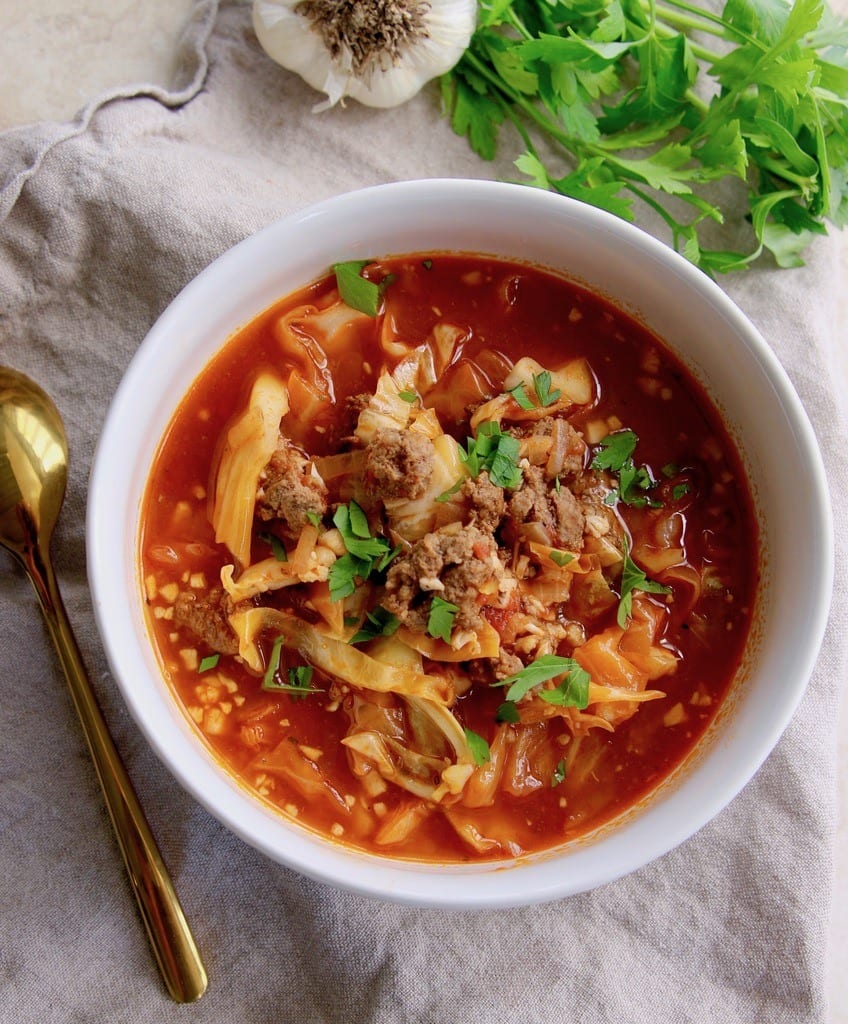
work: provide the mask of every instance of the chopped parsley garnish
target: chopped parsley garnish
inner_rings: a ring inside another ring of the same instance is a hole
[[[404,401],[410,404],[414,403],[418,398],[418,396],[416,392],[409,390],[403,390],[399,392],[399,397]]]
[[[347,505],[339,505],[333,517],[333,523],[341,534],[347,553],[333,563],[329,571],[329,585],[332,601],[340,600],[354,593],[356,579],[366,580],[372,572],[382,572],[399,552],[399,547],[393,549],[385,538],[372,536],[366,515],[360,506],[353,500]]]
[[[198,668],[198,673],[204,673],[213,669],[218,665],[220,658],[220,654],[216,654],[205,656],[200,662]]]
[[[638,567],[630,556],[628,541],[626,535],[623,540],[623,563],[620,586],[620,599],[617,614],[617,623],[623,630],[632,614],[632,606],[633,592],[637,590],[652,593],[669,593],[669,587],[647,578],[643,570]]]
[[[589,686],[591,679],[588,673],[577,663],[573,662],[572,667],[559,685],[552,689],[539,690],[538,696],[543,700],[555,706],[585,708],[588,703]]]
[[[519,448],[519,439],[502,431],[498,423],[489,421],[481,424],[478,429],[476,438],[468,438],[465,452],[460,448],[460,455],[468,467],[472,476],[476,478],[483,469],[487,470],[492,483],[500,487],[514,489],[520,486],[522,479],[522,472],[518,464]]]
[[[349,307],[373,317],[377,316],[383,291],[389,280],[377,284],[364,278],[361,273],[364,268],[373,262],[372,260],[355,260],[334,264],[332,268],[336,278],[337,287],[343,300]]]
[[[276,677],[280,664],[282,647],[285,639],[283,636],[278,636],[274,642],[263,679],[262,686],[263,689],[272,689],[277,687]]]
[[[422,265],[425,270],[429,270],[432,268],[433,262],[431,259],[427,258],[427,259],[422,260]]]
[[[552,376],[549,371],[544,370],[537,374],[533,374],[532,379],[533,388],[540,407],[547,407],[555,403],[561,396],[561,390],[557,388],[551,390]],[[521,382],[514,387],[508,390],[508,394],[512,396],[518,405],[525,410],[530,410],[537,407],[528,393],[524,383]]]
[[[480,766],[490,761],[491,755],[489,745],[485,739],[475,732],[465,727],[464,732],[467,743],[473,759],[476,765]]]
[[[520,671],[493,685],[508,687],[506,698],[507,702],[517,702],[531,690],[543,683],[561,676],[562,680],[555,689],[540,691],[538,696],[552,704],[585,708],[588,703],[590,676],[574,659],[555,655],[543,655]]]
[[[288,682],[280,682],[278,678],[280,667],[282,648],[285,640],[285,636],[278,636],[274,642],[262,682],[262,689],[267,690],[290,693],[294,698],[324,691],[311,686],[314,669],[310,666],[295,666],[288,669],[286,675]]]
[[[336,560],[330,568],[328,578],[331,601],[335,602],[352,595],[356,588],[356,579],[366,580],[370,574],[374,562],[370,559],[360,559],[348,553]]]
[[[534,408],[534,404],[526,392],[524,384],[521,382],[507,392],[509,393],[523,410],[530,410]]]
[[[684,482],[673,486],[672,493],[673,500],[677,501],[690,492],[690,486]]]
[[[661,468],[661,472],[666,479],[670,479],[677,475],[679,471],[679,467],[674,463],[668,463]]]
[[[520,722],[520,717],[516,702],[509,700],[500,704],[495,715],[497,722],[516,723]]]
[[[600,441],[599,448],[592,461],[592,468],[614,472],[619,472],[626,463],[631,461],[639,439],[633,430],[620,430],[606,436]]]
[[[366,642],[379,637],[388,637],[394,634],[400,626],[400,620],[394,615],[379,605],[371,612],[367,612],[366,616],[357,633],[348,641],[351,645]]]
[[[428,619],[427,631],[430,636],[444,640],[449,645],[455,617],[459,610],[458,606],[447,601],[437,595],[432,598]]]
[[[270,546],[273,555],[278,562],[287,562],[288,558],[286,550],[280,538],[268,532],[262,532],[258,534],[259,538]]]
[[[552,561],[559,567],[563,567],[573,561],[575,557],[573,554],[563,551],[555,550],[551,550],[549,554]]]
[[[551,787],[557,787],[565,781],[566,775],[566,767],[564,759],[560,759],[552,773],[551,780]]]
[[[550,371],[545,370],[537,375],[533,374],[533,383],[536,394],[542,407],[546,407],[555,403],[561,396],[561,390],[557,388],[551,390],[550,387],[552,379]]]
[[[656,486],[657,481],[647,466],[636,467],[632,457],[639,439],[633,430],[618,430],[602,439],[591,464],[593,468],[618,473],[618,487],[603,500],[606,505],[613,505],[617,500],[634,507],[642,507],[646,505],[657,507],[661,504],[644,493]]]
[[[446,502],[460,490],[465,480],[461,477],[455,484],[438,496],[437,496],[435,500],[442,503]]]

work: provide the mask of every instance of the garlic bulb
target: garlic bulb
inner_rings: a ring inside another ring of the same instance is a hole
[[[475,27],[477,0],[254,0],[253,24],[261,46],[275,62],[299,74],[310,86],[327,94],[327,100],[315,108],[326,110],[347,96],[373,107],[390,107],[404,102],[417,93],[427,81],[452,69],[467,47]]]

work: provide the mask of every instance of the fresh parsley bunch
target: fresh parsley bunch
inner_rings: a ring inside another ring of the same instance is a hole
[[[442,80],[443,100],[452,125],[484,159],[493,159],[502,124],[512,122],[526,147],[515,163],[529,183],[579,199],[631,221],[636,198],[656,210],[669,228],[675,248],[709,274],[742,269],[768,249],[781,267],[802,265],[801,253],[815,234],[826,233],[826,220],[841,228],[848,219],[848,25],[837,20],[821,0],[727,0],[721,13],[681,0],[481,0],[477,30],[461,61]],[[713,184],[728,178],[741,180],[754,238],[749,252],[708,249],[702,242],[706,222],[723,223],[725,211]],[[559,152],[564,158],[564,168],[550,166]]]

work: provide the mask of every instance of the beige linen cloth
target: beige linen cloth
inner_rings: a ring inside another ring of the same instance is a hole
[[[162,988],[126,883],[88,756],[29,584],[5,556],[0,555],[0,1017],[3,1024],[141,1024],[169,1022],[458,1024],[468,1022],[797,1024],[825,1020],[824,979],[835,816],[835,740],[838,692],[845,673],[846,436],[830,372],[836,344],[837,245],[824,238],[811,249],[805,269],[756,271],[720,282],[768,337],[806,403],[828,463],[840,549],[833,622],[808,694],[774,753],[743,793],[701,833],[648,867],[597,891],[537,908],[467,913],[411,909],[343,893],[295,875],[236,839],[185,793],[151,752],[122,703],[96,636],[85,575],[83,531],[87,478],[99,430],[122,373],[150,325],[182,287],[224,249],[287,212],[351,188],[418,176],[515,177],[509,159],[482,164],[441,118],[435,86],[402,108],[379,113],[356,105],[313,115],[316,94],[260,53],[245,5],[200,0],[185,36],[182,82],[171,92],[139,85],[93,104],[71,125],[37,125],[0,136],[0,357],[49,389],[66,420],[72,458],[68,497],[54,546],[61,586],[102,706],[168,863],[209,969],[210,988],[201,1002],[190,1008],[173,1005]]]

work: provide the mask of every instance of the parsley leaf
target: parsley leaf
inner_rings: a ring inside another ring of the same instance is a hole
[[[414,403],[417,400],[418,396],[416,392],[409,390],[401,390],[399,393],[399,397],[404,401],[410,404]]]
[[[573,561],[575,557],[573,554],[564,551],[556,550],[551,550],[549,554],[550,558],[558,567],[563,567]]]
[[[274,641],[262,683],[262,690],[290,693],[294,699],[314,693],[325,692],[311,685],[314,669],[310,666],[294,666],[288,668],[286,674],[287,682],[279,681],[282,648],[285,640],[285,636],[278,636]]]
[[[613,505],[616,500],[635,507],[651,506],[658,507],[660,503],[648,497],[644,492],[654,488],[657,482],[647,466],[637,467],[632,459],[639,437],[630,429],[615,431],[602,439],[591,464],[593,468],[610,471],[618,474],[618,487],[610,494],[605,497],[604,504]]]
[[[298,699],[309,694],[322,692],[324,691],[311,685],[314,669],[310,666],[298,666],[287,669],[288,683],[274,687],[292,695],[293,699]]]
[[[848,215],[848,106],[845,102],[848,32],[821,0],[723,0],[723,10],[685,0],[619,0],[530,3],[525,0],[487,0],[479,5],[477,28],[462,58],[441,80],[443,106],[453,128],[484,160],[494,159],[500,143],[518,144],[515,165],[531,184],[567,195],[632,221],[634,201],[643,203],[663,219],[674,248],[710,274],[743,269],[768,250],[779,266],[799,266],[805,245],[830,222],[841,227]],[[707,227],[737,222],[738,195],[747,196],[751,231],[737,252],[706,248],[701,241]],[[569,167],[564,176],[553,173],[562,155]],[[518,130],[501,133],[505,123]]]
[[[587,706],[588,702],[589,686],[591,679],[588,673],[575,661],[568,673],[560,684],[556,688],[540,690],[538,696],[551,705],[582,708]]]
[[[366,515],[358,503],[352,500],[348,505],[339,505],[333,516],[333,523],[341,534],[347,553],[333,563],[329,571],[329,587],[332,601],[337,601],[354,594],[357,579],[367,580],[373,572],[382,573],[400,550],[399,546],[393,549],[385,538],[372,536]]]
[[[561,396],[561,390],[557,388],[551,390],[552,376],[549,371],[544,370],[537,374],[532,375],[532,385],[540,407],[546,407],[555,403]],[[505,393],[511,395],[520,407],[525,410],[531,410],[537,407],[528,393],[524,383],[520,382]]]
[[[564,677],[557,689],[540,691],[539,696],[553,704],[583,708],[587,707],[590,677],[574,659],[555,655],[543,655],[520,671],[493,685],[500,686],[508,686],[506,697],[507,702],[517,702],[531,690],[543,683],[561,676]]]
[[[551,780],[551,787],[557,787],[565,781],[566,777],[566,767],[564,759],[560,759],[552,773]]]
[[[200,662],[198,668],[198,673],[204,673],[213,669],[217,666],[220,659],[220,654],[216,654],[205,656]]]
[[[358,558],[348,553],[337,559],[330,568],[328,577],[331,601],[335,602],[352,595],[356,588],[355,579],[366,580],[370,574],[373,562],[371,559],[364,559]]]
[[[520,486],[523,476],[522,471],[518,464],[520,445],[518,438],[502,431],[498,423],[489,421],[479,425],[476,438],[468,437],[465,451],[460,448],[460,456],[466,464],[472,476],[476,478],[483,469],[487,470],[492,483],[500,487],[514,489]]]
[[[545,370],[537,374],[533,374],[533,383],[536,394],[542,407],[546,407],[555,403],[561,396],[561,390],[558,388],[551,390],[550,386],[552,379],[551,373]]]
[[[262,683],[262,689],[271,689],[278,685],[276,682],[276,677],[279,670],[281,658],[281,651],[285,639],[284,636],[278,636],[275,640],[268,661]]]
[[[338,289],[342,299],[348,306],[371,317],[376,317],[378,313],[380,302],[385,285],[379,285],[362,277],[362,270],[374,261],[368,260],[355,260],[333,264],[332,269],[335,275]]]
[[[507,393],[511,395],[520,407],[525,410],[532,410],[535,406],[526,391],[523,383],[519,383],[509,390]]]
[[[340,600],[354,593],[356,577],[365,580],[374,572],[383,572],[401,548],[392,549],[385,538],[372,536],[366,515],[358,503],[352,500],[348,505],[339,505],[333,516],[333,523],[341,534],[347,553],[332,564],[329,573],[329,584],[332,601]]]
[[[599,443],[599,449],[595,454],[591,464],[593,468],[618,472],[631,460],[639,439],[633,430],[618,430],[601,439]]]
[[[460,490],[464,482],[464,478],[460,478],[459,480],[444,492],[436,497],[436,502],[442,503],[446,502]]]
[[[500,704],[496,713],[496,721],[500,722],[515,723],[520,722],[520,715],[516,703],[509,700]]]
[[[400,620],[394,615],[379,605],[371,612],[367,612],[365,619],[358,631],[348,642],[352,645],[368,641],[382,636],[387,637],[393,635],[400,626]]]
[[[465,727],[464,732],[467,743],[473,759],[476,765],[480,766],[490,761],[491,755],[489,745],[485,739],[475,732]]]
[[[278,562],[287,562],[288,558],[284,543],[276,536],[268,532],[262,532],[258,534],[259,538],[268,544],[271,548],[273,555]]]
[[[637,590],[645,592],[662,594],[670,591],[669,587],[647,578],[643,570],[637,566],[630,556],[628,539],[625,534],[623,542],[623,562],[620,586],[620,599],[617,614],[617,624],[624,630],[632,614],[632,606],[633,592]]]
[[[449,645],[455,617],[459,610],[458,606],[447,601],[435,594],[432,600],[428,617],[427,631],[430,636],[444,640]]]

